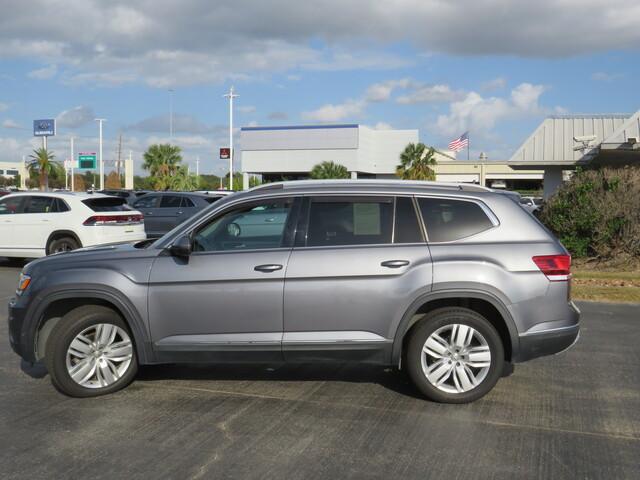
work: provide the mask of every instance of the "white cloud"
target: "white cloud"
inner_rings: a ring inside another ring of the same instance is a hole
[[[296,81],[300,81],[302,78],[302,76],[300,75],[291,74],[286,76],[287,80],[295,82]]]
[[[54,77],[57,73],[57,67],[55,64],[51,64],[42,68],[34,70],[28,73],[27,76],[34,79],[41,80],[48,79]]]
[[[77,106],[73,108],[62,112],[56,117],[56,123],[58,127],[73,128],[78,128],[88,124],[93,121],[96,117],[92,108],[87,106]]]
[[[539,106],[539,98],[545,90],[545,86],[522,83],[513,89],[508,98],[492,97],[483,97],[476,92],[470,92],[462,99],[451,103],[448,114],[438,116],[434,126],[441,135],[456,136],[467,130],[476,134],[485,135],[492,130],[497,123],[502,120],[519,116],[538,115],[548,111]]]
[[[288,120],[289,116],[286,112],[276,111],[275,112],[271,112],[267,117],[271,120]]]
[[[2,127],[8,129],[26,129],[12,119],[7,119],[2,122]]]
[[[619,73],[596,72],[591,75],[592,80],[596,81],[605,82],[611,82],[619,79],[623,77],[623,75]]]
[[[408,94],[397,98],[397,102],[401,104],[430,103],[437,103],[453,101],[464,96],[463,92],[453,90],[449,85],[443,84],[437,84],[435,85],[425,85],[417,88]]]
[[[373,102],[380,102],[389,100],[394,90],[399,89],[406,89],[415,84],[411,79],[403,78],[404,79],[389,80],[371,85],[366,91],[364,97],[366,101]]]
[[[392,2],[369,0],[323,0],[320,4],[287,0],[258,1],[194,0],[179,2],[67,0],[61,9],[59,2],[40,0],[13,2],[4,0],[0,20],[0,58],[23,58],[56,64],[65,82],[109,85],[130,82],[141,82],[158,87],[218,82],[233,78],[249,78],[256,74],[308,70],[379,69],[405,67],[417,58],[391,52],[389,46],[407,43],[423,54],[440,53],[466,56],[481,55],[507,55],[554,58],[616,50],[638,51],[640,47],[640,5],[626,0],[549,0],[509,2],[502,0],[461,0],[454,2],[435,0],[396,0]]]
[[[500,90],[506,87],[506,79],[502,77],[498,77],[483,83],[480,88],[484,91],[489,91]]]
[[[348,100],[341,104],[326,104],[316,110],[302,113],[302,119],[324,123],[341,121],[347,118],[351,118],[361,116],[366,105],[366,102],[362,100]]]
[[[9,105],[5,103],[0,102],[0,112],[5,111],[9,109]]]
[[[254,106],[248,105],[246,106],[238,106],[237,109],[240,113],[245,113],[245,114],[249,113],[253,113],[256,111],[256,107]]]

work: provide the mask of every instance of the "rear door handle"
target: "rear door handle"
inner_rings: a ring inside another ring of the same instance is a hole
[[[381,266],[389,268],[398,268],[400,267],[409,265],[410,262],[407,260],[390,260],[386,261],[382,261]]]
[[[283,265],[277,264],[266,264],[264,265],[259,265],[254,267],[254,270],[266,273],[269,273],[283,269]]]

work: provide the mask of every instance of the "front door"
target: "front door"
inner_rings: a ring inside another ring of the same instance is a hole
[[[344,196],[340,197],[319,196],[304,200],[298,236],[290,259],[285,282],[284,330],[283,349],[286,360],[334,359],[385,362],[389,360],[396,327],[410,303],[419,295],[430,290],[432,281],[432,268],[430,254],[423,235],[412,198],[387,196],[369,197]]]
[[[24,202],[27,197],[23,195],[0,198],[0,257],[3,253],[9,254],[11,250],[17,249],[24,250],[22,244],[24,241],[24,232],[16,228],[17,224],[16,219],[18,219],[22,213]]]
[[[265,360],[278,361],[282,360],[281,343],[283,327],[283,299],[284,279],[293,240],[293,230],[295,226],[294,200],[290,198],[276,198],[233,206],[197,227],[192,233],[193,254],[186,260],[167,255],[158,256],[152,268],[149,292],[149,318],[154,347],[161,359],[189,355],[195,360],[204,356],[205,360]]]

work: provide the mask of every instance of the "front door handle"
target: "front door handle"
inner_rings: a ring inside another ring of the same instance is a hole
[[[266,264],[264,265],[259,265],[254,267],[254,270],[266,273],[269,273],[283,269],[283,265],[277,264]]]
[[[409,265],[410,262],[407,260],[390,260],[386,261],[382,261],[381,266],[389,268],[398,268],[400,267]]]

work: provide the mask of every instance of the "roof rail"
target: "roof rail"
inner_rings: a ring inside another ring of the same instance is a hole
[[[395,187],[399,186],[420,187],[425,187],[439,189],[469,191],[484,191],[488,192],[493,191],[489,188],[473,184],[431,181],[425,181],[382,179],[335,179],[333,180],[299,180],[271,183],[260,185],[252,188],[251,191],[270,189],[285,189],[303,187],[358,186],[384,186]]]

